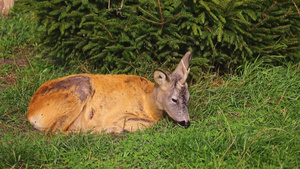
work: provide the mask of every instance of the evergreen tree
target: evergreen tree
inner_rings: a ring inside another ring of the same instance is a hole
[[[85,59],[101,68],[102,73],[126,73],[133,72],[138,73],[148,71],[160,66],[172,69],[184,53],[188,50],[193,50],[192,68],[191,73],[194,79],[198,77],[200,69],[212,67],[218,68],[233,69],[246,61],[265,56],[279,56],[289,61],[300,62],[299,43],[300,15],[298,7],[300,2],[295,0],[285,1],[268,1],[254,0],[250,1],[236,0],[227,0],[223,1],[217,0],[192,0],[151,1],[141,0],[84,0],[80,1],[72,0],[54,0],[50,1],[42,0],[24,0],[35,11],[39,23],[46,28],[40,41],[43,45],[44,53],[69,62],[75,59]],[[278,57],[269,57],[273,62]]]

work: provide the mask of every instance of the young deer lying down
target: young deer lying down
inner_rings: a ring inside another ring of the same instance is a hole
[[[42,131],[52,131],[54,132],[58,130],[66,132],[85,132],[91,130],[98,133],[103,132],[112,133],[133,132],[137,130],[142,130],[153,125],[162,118],[165,112],[181,126],[187,128],[190,124],[190,120],[188,112],[189,91],[186,81],[189,71],[189,67],[191,56],[190,50],[184,56],[179,64],[173,73],[169,74],[161,70],[156,70],[154,73],[155,84],[140,76],[128,75],[101,75],[81,74],[73,75],[49,81],[43,84],[34,94],[29,105],[28,112],[28,119],[35,128]]]

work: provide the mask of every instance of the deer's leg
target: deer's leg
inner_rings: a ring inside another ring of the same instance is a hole
[[[115,134],[124,133],[128,133],[129,131],[125,129],[120,128],[122,127],[116,126],[108,126],[110,127],[105,127],[104,130],[105,133],[117,133]]]
[[[134,132],[138,130],[143,130],[155,124],[155,121],[151,120],[152,119],[140,118],[127,118],[129,119],[125,119],[124,124],[124,129],[125,129],[131,132]]]
[[[121,133],[134,132],[138,130],[143,130],[155,124],[155,122],[154,121],[149,119],[143,118],[131,117],[133,118],[128,117],[127,118],[123,118],[114,123],[116,125],[108,126],[107,126],[103,128],[99,128],[99,129],[96,128],[92,131],[99,133],[103,132],[108,133],[113,133],[117,134]]]

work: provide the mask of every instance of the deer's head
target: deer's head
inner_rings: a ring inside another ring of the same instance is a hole
[[[187,128],[190,124],[190,119],[188,111],[188,105],[189,97],[188,85],[186,81],[190,70],[189,67],[191,56],[191,50],[184,55],[177,67],[172,74],[168,74],[168,73],[164,71],[159,69],[154,72],[155,87],[154,94],[156,99],[155,102],[159,109],[166,111],[167,114],[181,126]]]

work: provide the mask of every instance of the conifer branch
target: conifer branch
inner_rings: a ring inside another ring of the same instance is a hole
[[[161,9],[161,5],[159,0],[157,0],[158,2],[159,11],[161,20],[161,23],[164,24],[164,20],[163,13]]]
[[[115,40],[111,40],[102,36],[94,35],[96,37],[100,39],[104,39],[111,42],[115,42]]]
[[[226,16],[230,9],[233,5],[235,1],[236,0],[232,0],[226,10],[225,14],[224,15]]]
[[[264,18],[263,20],[255,25],[251,28],[253,30],[267,20],[267,18]]]
[[[111,38],[113,38],[113,37],[110,31],[106,28],[104,24],[100,23],[98,24],[100,25],[107,31]]]
[[[295,7],[298,12],[298,13],[300,17],[300,13],[299,9],[294,1],[295,0],[292,0],[293,3]]]
[[[126,25],[125,24],[126,29],[128,27],[130,22],[132,18],[133,12],[132,12],[130,16]]]
[[[183,15],[182,14],[178,14],[174,16],[170,19],[163,23],[167,23],[170,22],[178,17],[181,18],[179,17],[183,17]]]
[[[139,7],[138,7],[141,11],[147,14],[156,20],[159,21],[159,19],[145,10],[143,8]]]
[[[232,20],[239,21],[237,22],[243,23],[248,25],[252,24],[250,23],[249,22],[238,19],[233,18]]]
[[[156,24],[159,24],[157,25],[161,24],[161,23],[153,21],[142,16],[140,16],[141,18],[149,22]]]
[[[265,13],[265,14],[271,11],[277,3],[277,0],[275,0],[273,4],[271,6]]]
[[[124,17],[122,14],[121,10],[122,10],[124,2],[124,0],[121,1],[121,4],[119,8],[110,8],[110,0],[108,2],[108,8],[109,12],[111,9],[115,10],[117,15],[120,14],[120,16]]]

